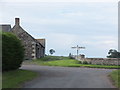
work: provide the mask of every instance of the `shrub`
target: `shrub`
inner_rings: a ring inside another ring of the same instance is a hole
[[[89,62],[89,64],[92,64],[92,62]]]
[[[24,49],[21,42],[16,36],[11,33],[5,32],[4,32],[1,34],[0,35],[2,35],[2,71],[5,71],[17,69],[20,67],[22,62],[24,58]]]
[[[71,55],[73,54],[69,53],[69,59],[76,59]]]
[[[81,60],[80,62],[79,60],[78,64],[82,64]]]
[[[88,62],[87,61],[83,61],[83,64],[88,64]]]

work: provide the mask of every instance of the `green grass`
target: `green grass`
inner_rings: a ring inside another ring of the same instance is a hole
[[[19,88],[22,83],[28,80],[30,80],[37,76],[37,73],[31,71],[18,69],[18,70],[11,71],[5,72],[3,72],[2,77],[2,88]]]
[[[79,66],[78,62],[79,64],[79,61],[75,60],[67,59],[65,60],[59,60],[53,61],[41,62],[39,63],[39,61],[37,62],[41,65],[43,65],[56,66]]]
[[[44,57],[36,60],[44,61],[48,61],[61,60],[68,59],[68,57],[56,56],[48,56]]]
[[[70,59],[67,57],[53,56],[48,56],[43,58],[35,60],[34,60],[28,63],[31,64],[43,65],[48,66],[56,66],[71,67],[82,67],[97,68],[101,68],[112,69],[116,69],[120,68],[120,66],[113,66],[103,65],[99,65],[85,64],[81,64],[80,61],[72,59]]]
[[[2,72],[0,72],[0,90],[2,89]]]
[[[112,74],[111,72],[109,76],[110,76],[115,86],[120,88],[120,80],[119,82],[120,76],[120,70],[117,70],[113,71]]]

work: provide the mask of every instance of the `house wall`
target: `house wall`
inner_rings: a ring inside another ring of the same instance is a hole
[[[40,58],[41,56],[41,47],[40,43],[36,43],[36,58]]]
[[[45,55],[45,48],[43,47],[42,46],[40,52],[41,50],[41,57],[44,57]]]
[[[25,59],[29,59],[27,60],[31,59],[34,59],[42,57],[46,56],[45,55],[45,39],[38,39],[41,41],[42,40],[41,44],[38,40],[35,39],[29,34],[20,26],[20,22],[19,18],[15,18],[15,24],[13,28],[11,30],[11,26],[9,25],[0,25],[0,27],[2,30],[3,31],[7,32],[11,32],[15,34],[21,41],[25,49]]]
[[[45,39],[36,39],[41,45],[40,52],[40,56],[43,57],[45,56]]]
[[[17,26],[13,27],[14,28],[10,31],[13,33],[21,40],[24,46],[25,50],[25,59],[33,59],[34,57],[34,60],[36,55],[31,55],[34,54],[36,51],[33,49],[37,46],[34,45],[35,43],[34,39],[30,37],[28,33],[26,33],[20,26]],[[33,45],[33,43],[34,43],[34,44]]]
[[[36,50],[36,43],[34,42],[32,42],[32,56],[31,54],[32,58],[32,59],[36,59],[36,52],[35,54]]]

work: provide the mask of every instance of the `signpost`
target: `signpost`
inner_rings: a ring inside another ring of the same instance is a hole
[[[77,44],[77,47],[71,47],[72,49],[76,49],[77,51],[77,60],[78,58],[78,53],[80,49],[85,49],[85,47],[79,47]]]

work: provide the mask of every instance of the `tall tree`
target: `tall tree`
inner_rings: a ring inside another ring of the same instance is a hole
[[[54,49],[50,49],[49,51],[51,55],[56,52],[55,51]]]
[[[118,51],[114,49],[110,49],[108,53],[110,55],[108,56],[106,57],[108,58],[120,58],[120,52],[118,52]]]

